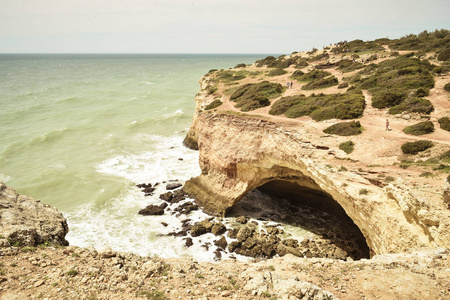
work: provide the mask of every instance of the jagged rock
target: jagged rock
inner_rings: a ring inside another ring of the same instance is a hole
[[[98,254],[101,256],[99,257],[106,258],[111,258],[116,256],[116,254],[111,248],[107,247],[108,248],[100,249],[98,252]]]
[[[159,198],[162,200],[169,202],[172,200],[173,196],[173,192],[165,192],[167,193],[160,194]]]
[[[164,213],[164,209],[165,207],[161,205],[149,205],[143,209],[141,209],[138,213],[142,215],[163,215]],[[167,205],[165,202],[164,205],[165,203],[167,207]]]
[[[231,242],[228,246],[228,251],[231,252],[235,252],[235,250],[239,248],[241,245],[241,243],[237,241],[235,241]]]
[[[199,224],[196,224],[192,226],[191,231],[191,235],[192,237],[196,237],[207,233],[208,232],[207,230],[203,225]]]
[[[211,232],[212,229],[214,225],[214,223],[213,223],[209,220],[204,220],[198,223],[198,224],[202,226],[206,229],[207,232]]]
[[[248,218],[244,216],[240,216],[236,218],[236,222],[243,224],[246,224],[248,220]]]
[[[17,194],[14,189],[5,185],[3,182],[0,182],[0,231],[2,236],[17,245],[26,246],[35,246],[45,242],[49,242],[61,245],[69,245],[65,238],[68,231],[67,221],[58,210],[50,205],[44,204],[39,201],[27,196]]]
[[[156,261],[150,260],[148,261],[142,265],[142,269],[144,270],[146,278],[160,274],[164,269],[164,265],[160,261]]]
[[[222,236],[221,239],[218,240],[213,243],[218,247],[223,250],[225,250],[227,246],[228,245],[226,240],[225,237]]]
[[[192,246],[193,245],[193,241],[192,238],[188,237],[183,239],[185,240],[185,246],[188,247]]]
[[[251,229],[247,227],[244,227],[240,229],[237,234],[236,237],[239,242],[243,242],[247,240],[247,239],[253,235],[254,229]]]
[[[231,238],[235,239],[237,236],[238,231],[239,233],[239,229],[237,228],[232,228],[227,230],[228,232],[228,236]]]
[[[166,185],[166,190],[173,190],[178,188],[182,186],[182,184],[180,183],[170,183]]]
[[[326,300],[332,300],[337,299],[334,295],[311,283],[307,282],[300,281],[295,277],[291,278],[285,279],[280,279],[274,278],[272,282],[273,286],[273,292],[283,298],[279,299],[291,299],[291,297],[295,297],[295,299],[303,299]]]
[[[214,223],[214,224],[211,229],[211,233],[215,234],[216,235],[220,235],[226,232],[227,229],[226,228],[222,223]]]
[[[191,211],[198,210],[198,206],[194,204],[191,202],[187,202],[180,205],[173,211],[178,212],[181,214],[189,214]]]

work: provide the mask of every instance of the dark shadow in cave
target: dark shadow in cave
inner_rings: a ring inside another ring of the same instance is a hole
[[[345,250],[352,259],[370,258],[370,250],[362,233],[340,205],[327,193],[303,186],[293,182],[282,180],[273,180],[248,193],[232,208],[227,213],[227,217],[233,217],[244,216],[254,218],[265,221],[271,221],[289,225],[299,227],[316,235],[341,249]]]

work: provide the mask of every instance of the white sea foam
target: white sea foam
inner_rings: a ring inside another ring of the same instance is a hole
[[[145,84],[149,85],[153,85],[156,83],[145,81]]]
[[[0,182],[1,180],[4,184],[5,183],[13,179],[12,177],[5,175],[0,173]]]

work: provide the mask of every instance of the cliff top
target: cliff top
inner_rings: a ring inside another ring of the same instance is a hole
[[[450,36],[448,30],[438,30],[431,33],[423,32],[418,35],[410,35],[396,40],[382,39],[366,42],[360,40],[340,42],[322,49],[284,55],[277,58],[269,56],[250,65],[240,64],[229,70],[212,70],[201,79],[202,89],[198,95],[201,104],[197,113],[230,114],[265,119],[293,133],[300,133],[318,144],[336,151],[335,159],[330,165],[343,168],[362,168],[366,171],[383,170],[383,174],[377,180],[383,182],[391,182],[401,178],[406,179],[411,186],[419,185],[428,188],[441,190],[443,182],[450,172],[450,87],[450,56],[449,52]]]

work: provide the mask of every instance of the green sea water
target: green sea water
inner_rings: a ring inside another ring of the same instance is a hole
[[[163,185],[158,186],[154,197],[145,197],[134,184],[145,182],[155,183],[170,180],[184,181],[199,174],[198,153],[182,147],[182,141],[191,122],[195,106],[194,98],[199,89],[198,80],[211,69],[229,68],[239,63],[251,63],[267,55],[77,55],[2,55],[0,57],[0,180],[15,188],[17,192],[31,196],[58,208],[68,220],[70,231],[67,238],[72,245],[103,247],[108,246],[116,250],[133,252],[143,255],[159,255],[164,257],[192,255],[199,249],[186,250],[179,241],[159,237],[161,233],[168,233],[179,221],[169,216],[163,216],[157,221],[137,215],[138,210],[153,202],[157,203],[159,192],[164,192]],[[168,227],[160,226],[162,221],[170,223]]]

